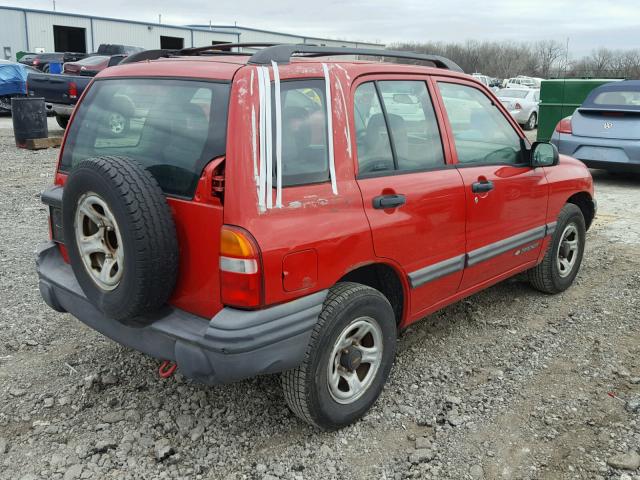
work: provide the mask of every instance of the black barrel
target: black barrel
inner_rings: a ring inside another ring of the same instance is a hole
[[[47,115],[44,98],[28,97],[13,97],[11,101],[12,116],[15,140],[17,147],[24,148],[28,139],[47,138],[48,134]]]

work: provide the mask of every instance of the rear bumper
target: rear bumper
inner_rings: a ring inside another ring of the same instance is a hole
[[[510,110],[509,112],[514,119],[515,119],[517,123],[523,125],[527,123],[530,115],[528,111],[524,110]]]
[[[560,134],[555,131],[550,142],[555,144],[561,154],[568,155],[580,160],[589,168],[602,169],[613,171],[640,173],[640,140],[629,140],[583,137],[570,134]]]
[[[45,103],[47,110],[55,113],[56,115],[64,117],[70,117],[74,109],[74,105],[61,104],[51,103]]]
[[[202,318],[176,308],[168,307],[152,316],[141,319],[140,326],[126,325],[106,317],[88,301],[77,282],[70,266],[64,262],[56,245],[50,241],[39,250],[37,260],[40,292],[46,303],[55,310],[68,312],[90,327],[119,343],[157,358],[175,361],[185,376],[207,384],[229,383],[257,375],[275,373],[294,368],[302,362],[310,337],[327,294],[326,290],[280,305],[257,311],[244,311],[225,307],[211,319]]]

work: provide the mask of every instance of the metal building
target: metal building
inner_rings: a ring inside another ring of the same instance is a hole
[[[224,42],[252,42],[313,43],[321,45],[378,48],[384,48],[384,45],[309,37],[236,26],[215,26],[203,25],[175,26],[67,13],[0,6],[0,58],[15,60],[16,52],[61,52],[66,51],[90,53],[95,52],[100,44],[122,44],[150,49],[165,48],[181,48],[214,44]]]

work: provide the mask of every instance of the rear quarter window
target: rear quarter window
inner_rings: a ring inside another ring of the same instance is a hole
[[[325,84],[323,80],[307,79],[305,80],[290,80],[281,82],[282,142],[282,181],[284,187],[314,183],[329,182],[329,171]],[[276,159],[274,150],[273,164],[275,169]],[[275,121],[275,113],[272,121]]]
[[[211,160],[225,153],[225,147],[229,93],[229,84],[175,79],[109,79],[95,81],[79,106],[76,116],[70,127],[64,149],[60,169],[67,172],[84,159],[101,156],[126,156],[139,163],[152,173],[165,193],[185,197],[192,197],[204,166]]]

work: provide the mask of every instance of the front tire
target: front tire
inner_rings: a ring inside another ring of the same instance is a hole
[[[545,293],[555,294],[566,290],[573,282],[579,271],[584,252],[586,236],[586,229],[584,217],[580,208],[573,204],[568,203],[564,206],[559,215],[553,236],[542,262],[528,271],[528,279],[533,287]]]
[[[313,332],[304,360],[300,366],[282,374],[282,384],[286,401],[291,410],[300,418],[310,424],[325,430],[337,429],[350,424],[362,417],[376,401],[382,390],[392,366],[396,348],[396,325],[394,312],[388,300],[378,291],[370,287],[355,283],[339,283],[330,290]]]

